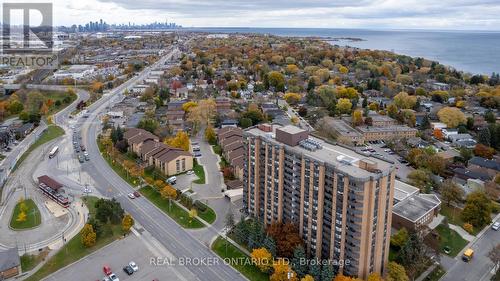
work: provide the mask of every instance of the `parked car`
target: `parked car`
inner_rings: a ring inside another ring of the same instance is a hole
[[[492,229],[496,231],[498,231],[500,228],[500,222],[496,222],[492,225]]]
[[[194,174],[194,171],[192,170],[188,170],[190,171],[186,171],[188,172],[185,174],[190,175]]]
[[[129,265],[134,271],[135,272],[137,272],[139,268],[138,268],[137,264],[133,261],[131,261],[130,260]]]
[[[128,274],[126,275],[131,275],[135,272],[134,271],[129,265],[125,265],[127,266],[123,267],[123,271],[126,273]]]
[[[84,163],[85,161],[83,156],[82,155],[78,155],[78,159],[80,163]]]
[[[176,176],[173,176],[169,178],[165,181],[169,184],[174,185],[176,184],[176,180],[177,180]]]
[[[89,161],[90,159],[88,154],[85,154],[84,157],[86,161]]]
[[[108,276],[111,281],[119,281],[119,278],[115,275],[117,274],[112,273]]]
[[[104,266],[103,267],[103,271],[106,276],[110,276],[108,275],[112,274],[112,271],[110,267],[106,265]]]
[[[135,195],[132,193],[128,193],[128,197],[131,199],[135,199]]]

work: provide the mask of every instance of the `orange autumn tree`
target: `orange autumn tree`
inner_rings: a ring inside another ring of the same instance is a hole
[[[297,275],[291,268],[289,264],[286,260],[282,259],[279,259],[273,263],[273,273],[270,277],[270,281],[298,281]]]

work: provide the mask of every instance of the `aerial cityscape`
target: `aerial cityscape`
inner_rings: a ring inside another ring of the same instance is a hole
[[[37,3],[19,1],[2,3],[0,65],[0,280],[153,281],[175,280],[328,281],[500,281],[500,4],[495,1],[359,1],[203,1],[163,0],[159,1],[95,0],[84,3],[72,0]]]

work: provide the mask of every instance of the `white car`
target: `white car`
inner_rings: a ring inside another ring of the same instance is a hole
[[[119,278],[115,275],[117,274],[112,273],[108,276],[111,281],[119,281]]]
[[[496,222],[492,225],[492,229],[496,231],[498,231],[500,228],[500,222]]]
[[[190,175],[194,174],[194,171],[192,170],[188,170],[190,171],[186,171],[188,172],[185,174]]]
[[[128,193],[128,197],[131,199],[134,199],[135,197],[136,196],[132,193]]]
[[[137,264],[133,261],[131,261],[130,260],[129,265],[133,270],[135,272],[137,272],[139,268],[138,268]]]

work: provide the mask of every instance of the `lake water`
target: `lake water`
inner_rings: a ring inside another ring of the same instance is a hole
[[[500,32],[460,31],[426,31],[404,30],[384,30],[344,29],[285,28],[189,28],[188,30],[216,33],[258,33],[285,36],[293,36],[304,37],[311,36],[341,38],[360,38],[364,41],[352,41],[344,40],[332,42],[335,44],[352,46],[360,48],[386,50],[415,57],[421,57],[438,61],[443,64],[452,66],[458,70],[474,73],[488,74],[500,72]]]

